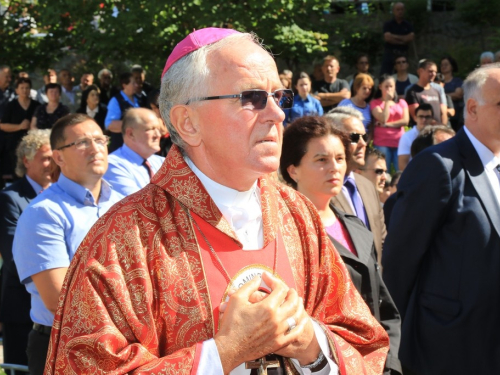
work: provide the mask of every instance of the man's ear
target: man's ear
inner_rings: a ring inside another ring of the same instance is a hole
[[[476,120],[477,118],[477,110],[478,104],[476,100],[472,98],[469,98],[466,103],[467,115],[471,120]]]
[[[296,167],[292,164],[287,167],[287,171],[291,178],[292,178],[296,183],[298,179]]]
[[[197,118],[196,113],[192,109],[185,105],[176,105],[171,109],[170,114],[170,119],[172,124],[182,139],[185,143],[192,147],[197,147],[201,142],[201,136],[197,122]]]
[[[64,157],[61,151],[59,150],[53,150],[52,153],[52,158],[56,164],[60,167],[64,165],[65,164],[64,159]]]
[[[127,127],[125,130],[125,136],[129,137],[134,138],[133,129],[132,127]]]

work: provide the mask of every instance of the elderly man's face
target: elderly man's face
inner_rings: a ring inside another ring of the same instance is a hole
[[[351,148],[351,159],[349,162],[349,166],[351,169],[362,168],[365,164],[365,155],[367,144],[361,136],[360,136],[357,143],[351,142],[350,146]],[[355,134],[365,135],[366,133],[363,123],[359,119],[352,117],[348,119],[343,121],[343,130],[349,134],[357,133]]]
[[[27,159],[29,158],[24,157],[23,162],[26,168],[26,174],[32,179],[44,188],[48,186],[51,181],[51,167],[50,163],[52,154],[51,148],[49,144],[45,144],[40,147],[35,154],[32,160]]]
[[[479,105],[476,104],[475,110],[474,128],[479,131],[475,133],[481,137],[477,138],[491,149],[498,149],[498,145],[500,144],[500,107],[498,104],[500,101],[500,69],[492,69],[482,89],[482,96],[485,104]],[[471,116],[470,112],[467,116]],[[465,123],[469,126],[468,122]]]
[[[237,172],[246,179],[254,179],[278,169],[280,157],[285,114],[272,97],[268,97],[267,104],[264,109],[259,110],[241,106],[240,99],[227,99],[203,101],[193,106],[195,117],[191,121],[200,128],[202,152],[207,162],[214,171]],[[209,55],[208,62],[211,72],[208,96],[239,94],[244,90],[258,89],[273,92],[282,87],[274,60],[259,46],[249,41],[243,42],[225,47]]]
[[[403,19],[404,15],[405,8],[403,3],[396,3],[393,8],[393,13],[395,18],[398,19]]]

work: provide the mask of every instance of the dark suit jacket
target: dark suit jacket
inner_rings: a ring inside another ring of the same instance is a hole
[[[30,314],[31,298],[24,285],[20,282],[16,266],[13,260],[12,251],[12,247],[15,231],[19,217],[30,201],[36,197],[36,193],[26,178],[25,176],[8,187],[4,190],[0,191],[0,244],[1,254],[4,262],[2,273],[2,291],[0,307],[0,322],[31,323]]]
[[[381,257],[384,241],[387,233],[385,224],[384,215],[379,196],[372,182],[357,173],[354,173],[354,178],[365,208],[370,226],[370,229],[374,237],[375,248],[377,253],[377,260],[380,265],[381,262]],[[355,215],[348,201],[342,191],[332,199],[332,203],[341,210],[351,215]]]
[[[399,355],[402,364],[419,374],[500,374],[500,341],[497,334],[500,330],[500,208],[489,183],[478,155],[465,132],[461,129],[456,136],[448,141],[425,150],[410,162],[404,172],[398,185],[397,200],[393,210],[383,255],[384,279],[403,319],[401,345]]]
[[[334,211],[336,216],[344,225],[347,230],[357,252],[358,256],[355,255],[332,237],[330,238],[343,260],[348,270],[353,283],[374,316],[381,324],[389,335],[390,341],[390,348],[386,362],[386,372],[393,369],[402,375],[401,363],[398,359],[398,353],[400,344],[401,328],[401,321],[399,313],[382,279],[379,266],[376,260],[376,255],[374,247],[373,234],[369,231],[361,220],[357,216],[344,213],[331,205],[332,210]]]

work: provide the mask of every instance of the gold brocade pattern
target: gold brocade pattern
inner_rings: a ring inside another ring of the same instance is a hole
[[[54,323],[45,374],[190,374],[194,366],[197,344],[214,336],[210,299],[195,235],[181,203],[239,244],[236,236],[199,181],[185,163],[179,150],[174,145],[163,165],[148,186],[118,203],[94,225],[78,250],[69,268],[63,287]],[[344,265],[325,233],[319,226],[320,220],[312,204],[294,191],[263,176],[258,182],[261,190],[265,245],[276,238],[275,225],[279,224],[299,295],[304,298],[307,312],[325,327],[334,355],[342,360],[346,370],[343,374],[382,374],[389,341],[384,330],[375,320],[351,283]],[[287,373],[294,373],[289,367]]]

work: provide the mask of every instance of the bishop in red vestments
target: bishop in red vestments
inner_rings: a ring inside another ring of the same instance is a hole
[[[375,320],[350,280],[343,262],[326,235],[314,206],[297,192],[270,179],[267,175],[277,169],[281,150],[283,109],[290,105],[293,94],[282,88],[273,59],[250,35],[224,29],[202,29],[194,32],[178,45],[166,62],[159,105],[175,145],[162,167],[145,188],[121,201],[96,223],[80,246],[67,273],[54,323],[46,368],[46,374],[150,374],[251,373],[244,366],[272,352],[279,356],[285,374],[378,374],[382,372],[388,349],[388,338],[384,330]],[[248,210],[239,211],[223,206],[224,197],[216,196],[222,191],[248,192]]]

